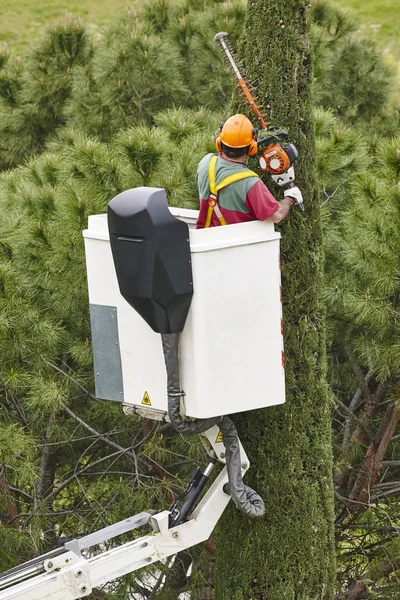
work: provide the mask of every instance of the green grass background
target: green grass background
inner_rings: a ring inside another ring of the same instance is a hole
[[[25,49],[34,44],[35,40],[48,25],[53,24],[64,18],[67,13],[71,13],[76,17],[82,17],[90,29],[99,30],[128,5],[132,6],[137,3],[124,0],[77,0],[73,1],[63,0],[0,0],[0,43],[6,42],[13,54],[23,53]]]
[[[0,44],[6,41],[12,54],[21,54],[34,43],[37,36],[50,24],[64,18],[67,13],[72,13],[76,17],[82,17],[90,30],[99,32],[115,14],[123,10],[128,5],[134,5],[141,1],[113,0],[45,0],[0,0]],[[375,40],[383,51],[388,62],[397,72],[400,89],[400,0],[332,0],[332,2],[343,9],[352,11],[360,24],[360,33]],[[210,36],[216,33],[211,31]]]
[[[34,41],[36,36],[48,25],[64,17],[67,12],[71,12],[76,16],[82,17],[90,27],[100,29],[118,12],[123,10],[125,6],[135,4],[126,0],[76,0],[71,2],[67,0],[0,0],[0,41],[8,42],[14,54],[21,52]],[[346,9],[351,9],[359,17],[363,33],[377,40],[387,51],[392,60],[400,60],[400,0],[332,0],[335,4]]]
[[[400,73],[399,62],[400,64],[400,0],[334,0],[334,4],[354,13],[360,24],[360,33],[375,40],[383,50],[388,62]]]

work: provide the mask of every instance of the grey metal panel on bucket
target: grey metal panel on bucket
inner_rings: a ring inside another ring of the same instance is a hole
[[[96,397],[103,399],[122,401],[124,400],[123,385],[118,328],[118,319],[117,308],[113,306],[90,304],[90,312],[94,366],[95,378],[95,385]]]

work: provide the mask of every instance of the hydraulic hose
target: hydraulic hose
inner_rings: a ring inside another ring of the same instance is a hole
[[[258,519],[263,517],[265,512],[264,502],[260,496],[251,488],[243,483],[241,468],[241,458],[240,453],[239,440],[236,428],[232,420],[228,417],[224,416],[219,424],[220,429],[223,434],[223,442],[226,452],[226,461],[229,483],[229,491],[236,506],[239,510],[251,518]]]
[[[181,434],[200,434],[217,424],[223,434],[223,441],[226,451],[226,460],[229,483],[229,492],[237,508],[249,517],[255,519],[263,518],[265,511],[264,502],[256,492],[244,484],[242,479],[239,441],[236,429],[231,419],[226,416],[221,416],[207,419],[185,420],[180,413],[180,399],[184,394],[180,385],[179,354],[179,333],[161,334],[167,374],[168,411],[172,427]]]

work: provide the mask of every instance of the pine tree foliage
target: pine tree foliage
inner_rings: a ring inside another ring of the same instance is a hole
[[[235,47],[243,25],[245,6],[243,0],[216,1],[212,2],[159,0],[155,2],[138,3],[117,18],[95,43],[91,42],[81,22],[69,17],[67,21],[50,30],[26,58],[12,58],[4,48],[0,53],[0,169],[12,167],[33,154],[41,152],[63,125],[106,141],[121,129],[137,125],[141,122],[151,124],[156,113],[163,109],[175,107],[218,110],[229,102],[235,84],[216,44],[212,41],[213,33],[222,30],[229,32],[231,44]],[[352,124],[361,118],[370,125],[372,117],[381,133],[391,133],[398,124],[398,112],[383,110],[391,80],[387,67],[370,42],[354,34],[356,26],[349,16],[322,0],[313,4],[311,37],[316,66],[314,87],[317,102]]]
[[[398,138],[376,140],[374,147],[369,144],[362,127],[356,129],[343,126],[331,113],[318,109],[316,113],[317,149],[317,181],[322,193],[322,215],[325,232],[325,298],[327,307],[329,374],[332,401],[336,408],[333,421],[337,502],[336,526],[337,530],[339,569],[338,574],[339,598],[357,600],[376,597],[395,598],[398,564],[397,534],[398,518],[398,430],[397,395],[399,374],[398,321],[398,234],[399,200],[398,192],[399,166]]]
[[[361,132],[339,121],[332,111],[319,108],[314,110],[314,119],[316,135],[316,183],[321,196],[322,218],[327,230],[332,233],[331,223],[335,221],[336,217],[349,202],[352,198],[351,185],[355,176],[368,169],[371,159],[368,154],[368,144]]]
[[[229,31],[234,44],[239,33],[244,12],[244,4],[240,1],[219,2],[207,4],[194,2],[174,3],[163,0],[156,3],[151,2],[135,10],[127,10],[106,32],[98,47],[89,69],[80,68],[74,83],[74,92],[66,109],[70,125],[107,140],[118,130],[142,122],[152,123],[155,112],[175,106],[198,108],[202,107],[219,110],[221,103],[229,98],[233,86],[220,54],[209,33],[218,27]]]
[[[53,547],[59,534],[78,536],[148,508],[165,508],[182,490],[182,477],[188,476],[202,453],[198,440],[172,437],[152,424],[148,432],[141,418],[123,416],[117,403],[90,400],[93,381],[87,290],[82,230],[86,227],[88,215],[104,212],[108,201],[123,189],[137,185],[166,185],[169,197],[188,207],[195,208],[196,196],[192,194],[197,159],[209,150],[211,141],[209,128],[217,130],[220,117],[204,110],[197,113],[170,110],[155,117],[161,124],[156,128],[139,125],[117,134],[110,145],[76,134],[70,134],[56,153],[46,153],[15,170],[3,174],[0,181],[1,224],[0,229],[0,388],[2,429],[0,437],[1,489],[0,516],[0,541],[9,551],[0,554],[0,571]],[[113,598],[126,598],[126,590],[137,591],[138,579],[131,577],[114,585]],[[193,550],[201,574],[203,549]],[[183,134],[186,127],[192,132],[195,124],[198,129],[191,139]]]
[[[339,544],[339,564],[340,598],[358,599],[375,597],[396,598],[396,573],[399,569],[397,535],[399,507],[398,500],[398,426],[400,417],[398,409],[399,362],[399,265],[398,261],[400,202],[399,190],[400,166],[399,138],[379,141],[371,156],[361,147],[359,162],[343,175],[340,191],[329,198],[324,207],[326,259],[326,279],[325,296],[327,305],[329,330],[328,343],[331,391],[337,410],[334,422],[336,465],[335,480],[338,498],[336,520]],[[333,123],[330,135],[325,136],[325,144],[335,139],[337,124]],[[335,170],[331,169],[332,181],[324,184],[335,189]]]
[[[352,202],[343,207],[327,236],[329,256],[327,261],[329,286],[326,293],[331,315],[340,330],[340,339],[343,346],[350,342],[362,364],[371,366],[378,381],[397,375],[399,367],[398,326],[399,267],[398,263],[399,233],[398,221],[399,215],[399,166],[398,149],[399,139],[380,143],[378,147],[378,157],[370,166],[370,171],[361,173],[351,184]]]
[[[332,109],[343,121],[353,124],[361,120],[368,121],[381,110],[392,90],[393,73],[372,41],[357,34],[357,26],[352,15],[335,6],[322,0],[316,0],[312,8],[313,26],[310,33],[315,60],[314,83],[315,101],[323,107]]]
[[[89,42],[87,34],[81,22],[70,18],[63,24],[51,29],[26,60],[11,59],[5,47],[0,54],[0,168],[8,168],[20,163],[23,159],[41,151],[63,124],[104,140],[109,140],[120,130],[143,123],[152,123],[155,114],[164,109],[175,107],[202,107],[219,111],[222,104],[229,99],[233,86],[220,53],[212,40],[212,30],[221,29],[228,30],[234,45],[241,30],[245,7],[242,0],[209,3],[190,1],[177,3],[163,0],[157,3],[149,2],[128,9],[112,23],[95,46]]]
[[[18,93],[20,90],[20,77],[23,66],[21,58],[12,59],[9,53],[7,45],[4,44],[0,52],[0,70],[1,74],[0,81],[0,96],[5,106],[12,107],[16,105],[18,101]]]
[[[88,61],[90,53],[90,45],[81,20],[74,20],[71,15],[64,23],[50,29],[24,61],[19,58],[11,59],[5,49],[0,66],[0,169],[13,166],[32,154],[42,151],[48,138],[66,121],[63,112],[64,105],[71,92],[74,66],[78,64],[84,65]]]
[[[118,35],[111,31],[103,46],[98,48],[89,72],[80,77],[84,86],[83,90],[76,88],[72,104],[67,111],[72,126],[83,126],[89,113],[94,113],[101,127],[106,120],[106,133],[94,125],[92,133],[102,134],[103,139],[111,137],[112,133],[141,121],[149,120],[157,110],[180,103],[184,104],[189,95],[189,90],[185,87],[180,75],[181,60],[176,50],[160,37],[151,33],[149,26],[136,22],[136,15],[128,12],[126,18],[117,24]],[[85,97],[90,94],[90,104],[85,107]],[[86,77],[91,77],[91,82],[86,81]]]
[[[399,190],[397,184],[399,178],[397,148],[398,140],[380,141],[377,150],[377,155],[373,160],[364,154],[364,169],[353,170],[353,177],[348,179],[350,201],[340,204],[340,212],[335,206],[328,217],[336,219],[327,229],[327,275],[329,284],[326,293],[330,317],[339,329],[334,339],[341,339],[341,345],[351,344],[363,364],[371,367],[379,380],[396,373],[398,366],[397,320],[398,272],[398,198]]]

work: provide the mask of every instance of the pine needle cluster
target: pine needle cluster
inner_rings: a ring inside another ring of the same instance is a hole
[[[91,49],[89,40],[82,22],[70,16],[65,22],[50,29],[26,58],[12,57],[4,46],[0,63],[0,168],[4,169],[18,164],[25,158],[42,151],[48,138],[65,122],[64,105],[71,92],[74,66],[85,65],[89,58]]]
[[[362,121],[368,121],[378,113],[393,91],[393,73],[372,41],[365,37],[360,36],[354,17],[333,4],[318,0],[312,6],[313,27],[309,30],[315,59],[314,75],[315,79],[314,89],[315,101],[323,107],[332,109],[342,121],[353,125]]]

